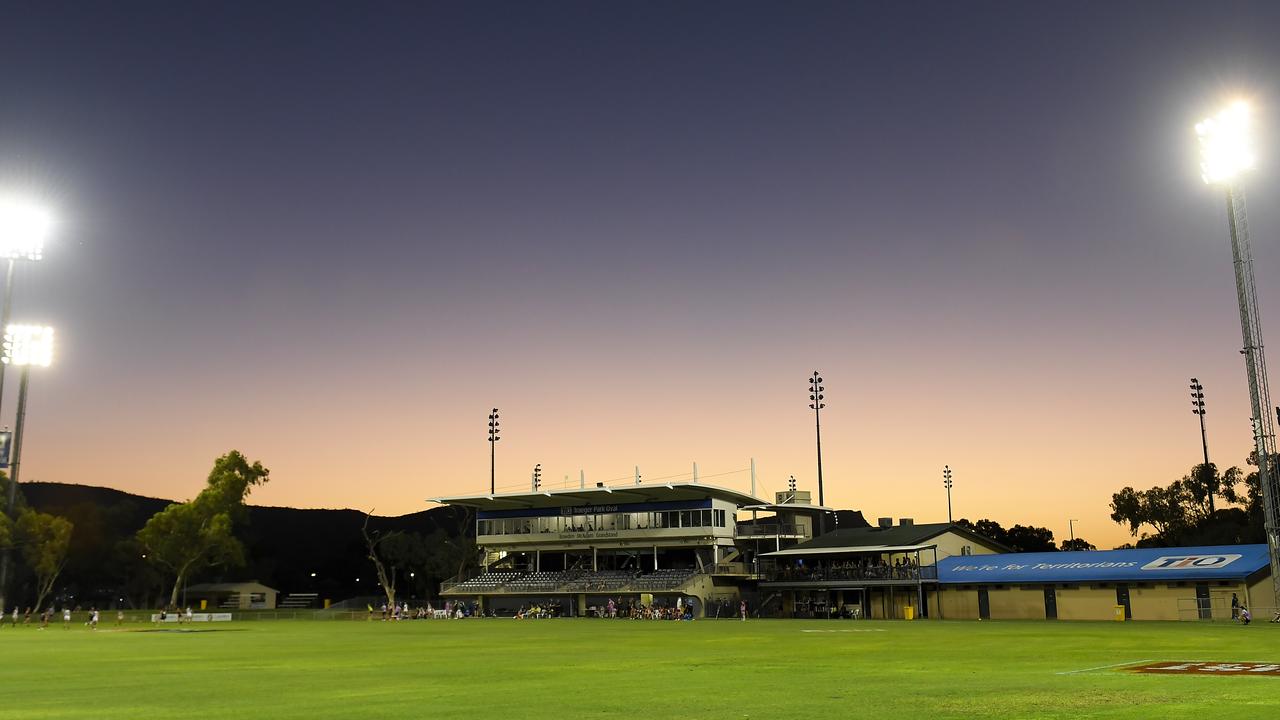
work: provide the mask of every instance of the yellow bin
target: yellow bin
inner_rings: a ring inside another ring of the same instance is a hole
[[[903,613],[904,620],[913,620],[915,615],[915,608],[912,606],[904,606]]]
[[[1125,607],[1124,605],[1116,605],[1114,608],[1114,620],[1118,622],[1124,622],[1126,618]]]

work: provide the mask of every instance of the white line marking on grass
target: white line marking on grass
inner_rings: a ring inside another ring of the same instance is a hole
[[[1126,666],[1156,661],[1148,659],[1149,660],[1140,660],[1113,664],[1076,670],[1055,673],[1058,675],[1066,675],[1089,672]]]

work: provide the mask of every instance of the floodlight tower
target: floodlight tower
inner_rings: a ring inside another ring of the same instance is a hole
[[[0,328],[7,328],[10,323],[15,266],[18,261],[38,261],[42,259],[44,246],[54,224],[52,215],[48,209],[27,199],[7,196],[0,198],[0,259],[7,260],[7,266],[3,304],[0,308]],[[0,364],[0,406],[2,406],[5,365]]]
[[[13,365],[22,367],[10,473],[7,503],[8,512],[11,516],[16,500],[16,490],[18,484],[28,391],[30,366],[48,367],[51,363],[53,348],[53,329],[49,327],[22,325],[10,325],[6,327],[3,343],[2,365]],[[5,593],[10,563],[10,551],[7,547],[0,557],[0,607],[7,607]]]
[[[815,432],[817,452],[817,479],[819,496],[818,501],[819,507],[825,507],[823,488],[823,478],[821,448],[820,419],[820,410],[826,406],[822,401],[824,397],[822,393],[825,388],[821,385],[823,378],[815,370],[809,381],[811,386],[810,391],[811,408],[815,413]]]
[[[948,512],[948,524],[952,523],[952,510],[951,491],[953,486],[952,473],[948,465],[944,465],[943,477],[944,479],[944,486],[947,492]]]
[[[491,483],[490,494],[495,494],[495,465],[496,455],[495,450],[496,442],[500,440],[499,431],[499,413],[497,408],[493,408],[488,418],[489,422],[489,440],[491,447]]]
[[[1238,180],[1240,175],[1254,166],[1256,161],[1251,139],[1250,106],[1239,100],[1216,115],[1197,124],[1195,130],[1200,143],[1202,178],[1206,184],[1219,185],[1224,189],[1243,341],[1243,351],[1249,388],[1254,438],[1275,599],[1280,605],[1280,505],[1280,490],[1275,467],[1275,438],[1270,412],[1271,406],[1243,189]]]
[[[1205,415],[1204,388],[1197,378],[1192,377],[1190,387],[1193,413],[1198,416],[1201,430],[1204,465],[1208,466],[1210,461],[1207,446],[1207,438],[1204,415]],[[1208,497],[1210,515],[1214,512],[1214,492],[1209,492]]]

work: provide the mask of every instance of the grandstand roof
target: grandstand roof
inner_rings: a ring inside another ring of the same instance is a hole
[[[1268,549],[1266,544],[1197,547],[1151,548],[1105,551],[1084,551],[955,556],[940,560],[938,565],[939,581],[944,584],[1096,582],[1133,581],[1191,581],[1245,579],[1269,567]]]
[[[874,527],[845,528],[835,530],[783,551],[788,555],[852,553],[857,552],[888,552],[887,548],[930,546],[928,541],[945,533],[950,532],[967,537],[997,551],[1010,549],[984,536],[972,532],[963,527],[949,523],[929,523],[925,524],[899,525],[886,528]],[[777,555],[776,551],[766,555]]]
[[[206,583],[190,585],[186,589],[188,593],[231,592],[247,593],[252,592],[266,593],[279,593],[276,589],[263,585],[255,580],[246,582],[218,583]]]
[[[651,484],[608,486],[588,488],[552,489],[542,491],[431,498],[432,502],[473,507],[484,510],[503,510],[612,504],[697,500],[709,498],[724,500],[740,506],[765,504],[764,500],[736,490],[699,483],[655,483]]]

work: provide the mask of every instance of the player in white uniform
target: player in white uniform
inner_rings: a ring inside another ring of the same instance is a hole
[[[64,607],[63,611],[63,615],[64,629],[69,629],[71,620],[71,609],[68,607]]]

